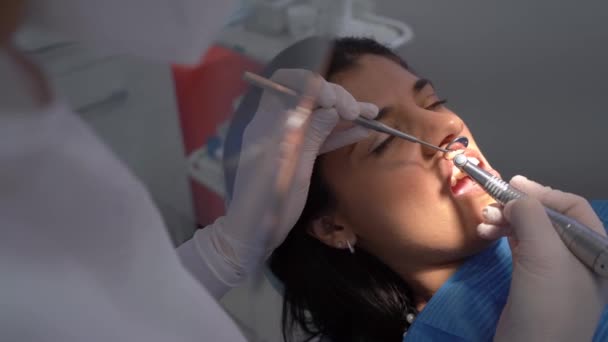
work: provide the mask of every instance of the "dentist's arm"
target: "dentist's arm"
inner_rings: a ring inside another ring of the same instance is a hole
[[[274,81],[296,89],[313,76],[321,83],[316,103],[318,109],[314,110],[302,147],[302,152],[282,215],[281,225],[277,227],[254,223],[260,211],[252,213],[251,192],[255,193],[254,201],[260,204],[271,202],[274,195],[272,187],[258,186],[256,190],[251,188],[261,182],[258,176],[264,173],[273,172],[277,161],[273,157],[277,154],[267,150],[262,154],[252,158],[246,158],[241,155],[238,165],[232,201],[229,206],[227,214],[201,230],[197,231],[193,238],[178,248],[177,252],[186,268],[218,299],[230,288],[237,285],[248,275],[261,265],[272,252],[285,238],[303,210],[307,195],[311,175],[316,158],[319,154],[351,144],[369,136],[369,131],[348,122],[359,116],[374,118],[378,112],[378,108],[372,104],[358,102],[340,86],[328,82],[306,70],[294,69],[280,69],[271,77]],[[253,146],[270,136],[280,118],[285,115],[285,105],[279,102],[275,94],[264,92],[254,118],[245,130],[242,144],[245,148]]]
[[[543,205],[558,211],[583,223],[605,236],[605,231],[601,222],[587,201],[581,197],[549,188],[528,180],[519,175],[510,180],[512,185],[530,195],[530,198],[513,201],[505,206],[503,213],[509,228],[505,229],[496,228],[494,234],[508,234],[513,254],[513,275],[509,296],[498,325],[494,341],[591,341],[597,326],[601,313],[607,302],[607,282],[596,276],[568,250],[554,229],[544,210]]]

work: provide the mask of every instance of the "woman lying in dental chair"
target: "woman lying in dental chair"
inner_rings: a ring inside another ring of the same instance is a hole
[[[270,268],[284,287],[283,332],[287,340],[327,339],[331,341],[398,341],[406,337],[406,341],[491,341],[509,297],[513,264],[510,246],[504,234],[506,222],[500,208],[493,206],[494,201],[458,171],[440,154],[423,146],[374,132],[363,140],[320,155],[316,160],[304,210],[286,239],[271,255]],[[349,38],[336,41],[327,71],[322,75],[329,82],[338,84],[358,101],[375,104],[379,109],[378,120],[435,144],[444,146],[458,136],[467,136],[470,141],[466,154],[477,158],[485,169],[492,170],[491,165],[480,151],[470,131],[460,117],[450,110],[431,82],[414,73],[403,59],[373,40]],[[265,72],[269,75],[280,69],[315,69],[299,57],[323,45],[322,40],[313,38],[299,42],[279,55]],[[260,91],[250,93],[235,116],[251,116],[260,96]],[[594,336],[594,341],[608,341],[607,317],[604,313]],[[565,309],[570,305],[588,305],[579,293],[572,293],[570,298],[563,298]],[[523,178],[515,178],[513,183],[533,192],[541,187]],[[590,324],[597,326],[599,317],[589,316]],[[228,172],[227,181],[230,191],[234,176]],[[596,230],[602,224],[591,214]],[[283,76],[301,71],[280,70]],[[596,209],[607,203],[594,203]]]

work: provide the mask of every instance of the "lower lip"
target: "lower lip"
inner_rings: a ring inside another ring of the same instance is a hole
[[[483,189],[479,184],[468,177],[465,177],[457,182],[455,186],[451,188],[452,193],[456,196],[472,195],[476,195],[481,193],[485,194],[486,193]],[[502,178],[500,174],[496,170],[490,169],[486,169],[486,171],[499,178]]]
[[[469,178],[465,177],[457,182],[455,186],[451,188],[452,193],[457,197],[482,193],[485,193],[481,186]]]

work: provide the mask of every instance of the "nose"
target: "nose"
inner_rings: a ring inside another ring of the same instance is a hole
[[[418,131],[421,132],[421,138],[426,141],[438,146],[444,147],[458,137],[464,129],[464,122],[454,113],[446,111],[440,112],[426,112],[421,114],[419,122],[420,125]],[[431,156],[439,152],[431,148],[422,145],[422,150],[424,155]]]

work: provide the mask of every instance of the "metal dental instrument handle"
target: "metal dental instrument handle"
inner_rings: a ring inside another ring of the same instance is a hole
[[[419,139],[413,136],[393,128],[382,123],[378,121],[369,119],[362,117],[358,117],[353,121],[361,126],[380,132],[384,133],[413,142],[418,143],[444,153],[448,153],[452,150],[445,149]]]
[[[444,153],[452,152],[452,150],[442,148],[417,138],[413,136],[388,126],[378,121],[369,119],[362,117],[358,117],[353,121],[358,125],[380,132],[384,133],[429,147]],[[271,80],[250,72],[244,72],[243,79],[249,83],[258,87],[278,93],[295,97],[300,96],[297,92],[291,89]]]
[[[552,209],[545,207],[546,212],[558,234],[569,250],[583,263],[601,277],[608,277],[608,238],[600,234],[583,224]],[[463,154],[459,154],[453,160],[454,165],[461,170],[477,183],[491,196],[497,201],[503,205],[511,200],[521,198],[527,195],[513,187],[509,184],[484,170],[469,161],[467,157]]]

